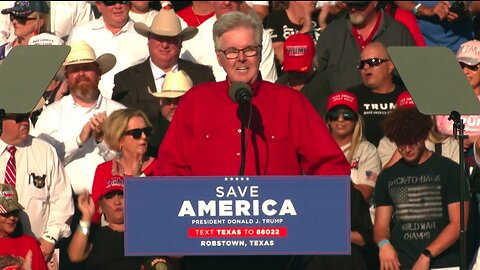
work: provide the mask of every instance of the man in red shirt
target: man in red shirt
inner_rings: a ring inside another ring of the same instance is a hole
[[[220,17],[213,29],[217,59],[227,74],[227,80],[219,82],[211,82],[195,86],[182,97],[165,138],[159,149],[159,157],[156,169],[156,175],[231,175],[237,173],[241,160],[241,123],[237,113],[238,106],[228,95],[229,86],[235,82],[243,82],[250,86],[253,96],[245,111],[248,126],[245,130],[246,147],[245,175],[349,175],[350,171],[348,163],[323,122],[307,99],[300,93],[291,88],[263,81],[259,72],[259,66],[261,58],[262,26],[258,21],[239,12],[233,12]]]
[[[215,175],[237,175],[242,162],[242,152],[241,148],[242,130],[238,112],[239,105],[229,97],[229,87],[236,82],[246,83],[252,90],[251,102],[243,105],[246,126],[244,136],[246,143],[244,175],[350,175],[350,167],[342,152],[331,136],[325,124],[305,96],[297,90],[262,80],[259,70],[263,28],[257,19],[248,16],[241,12],[230,12],[219,18],[213,26],[213,34],[217,59],[227,74],[227,80],[219,82],[208,82],[191,88],[181,99],[166,135],[159,149],[155,175],[192,175],[196,176]],[[208,257],[185,257],[186,269],[283,269],[292,263],[291,257],[283,256],[234,256]]]

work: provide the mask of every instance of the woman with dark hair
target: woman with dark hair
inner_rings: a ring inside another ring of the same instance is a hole
[[[47,268],[40,246],[36,239],[28,235],[23,234],[23,230],[20,221],[19,216],[24,208],[18,203],[18,196],[15,188],[7,184],[0,184],[0,255],[8,255],[22,258],[24,261],[27,257],[29,252],[31,253],[31,264],[32,270],[46,270]]]

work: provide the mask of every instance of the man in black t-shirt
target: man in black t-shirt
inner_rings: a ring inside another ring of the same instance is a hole
[[[375,189],[375,216],[374,239],[378,246],[381,269],[430,269],[454,267],[459,267],[460,249],[458,241],[460,228],[460,198],[459,165],[451,160],[426,149],[425,141],[433,125],[431,117],[420,113],[416,108],[396,108],[385,120],[385,136],[395,142],[402,157],[397,163],[383,171],[378,177]],[[465,203],[465,225],[468,218],[468,203]]]
[[[393,79],[394,66],[388,55],[385,46],[380,43],[374,42],[365,47],[361,54],[361,60],[358,66],[359,71],[361,75],[363,83],[346,90],[353,93],[357,96],[359,108],[359,112],[365,120],[365,127],[364,134],[368,141],[378,147],[379,142],[383,136],[382,122],[386,115],[390,113],[395,107],[398,97],[405,89],[399,87],[394,84]]]

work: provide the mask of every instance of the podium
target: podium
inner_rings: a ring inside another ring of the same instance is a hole
[[[166,177],[126,178],[125,193],[125,254],[131,256],[146,256],[159,255],[168,256],[191,255],[303,255],[326,254],[349,255],[351,251],[350,234],[350,180],[347,176],[216,176],[214,177]]]

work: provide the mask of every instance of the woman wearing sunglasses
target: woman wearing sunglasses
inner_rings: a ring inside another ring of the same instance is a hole
[[[100,192],[105,183],[115,178],[122,178],[125,176],[153,176],[154,158],[146,155],[148,140],[152,132],[152,127],[147,117],[142,111],[128,108],[119,110],[112,113],[104,122],[104,140],[111,149],[118,152],[117,157],[110,161],[104,162],[97,167],[94,178],[92,189],[92,196],[97,210],[98,208],[98,203],[100,196]],[[93,219],[93,222],[99,222],[100,215],[97,212]]]
[[[333,137],[344,153],[351,166],[351,175],[352,181],[357,189],[361,192],[366,201],[370,198],[374,188],[377,174],[380,172],[381,166],[380,160],[375,146],[367,141],[363,135],[363,119],[358,112],[357,100],[354,94],[345,91],[341,91],[333,94],[328,98],[326,119]]]
[[[372,258],[375,254],[370,250],[373,245],[373,227],[369,211],[369,207],[368,203],[372,195],[377,176],[381,169],[380,160],[375,146],[367,141],[363,135],[363,120],[361,116],[358,112],[358,105],[356,96],[349,92],[345,91],[341,91],[330,95],[327,105],[326,121],[333,137],[344,153],[351,166],[351,174],[352,186],[351,201],[352,205],[351,210],[351,230],[352,256],[348,259],[352,261],[353,269],[371,269],[375,263],[360,254],[370,254]]]
[[[12,42],[5,44],[4,57],[8,54],[12,48],[18,45],[29,45],[29,40],[33,37],[42,33],[47,33],[49,29],[48,23],[49,21],[49,7],[45,1],[16,1],[13,7],[1,10],[1,13],[10,16],[10,20],[12,24],[16,38]]]

